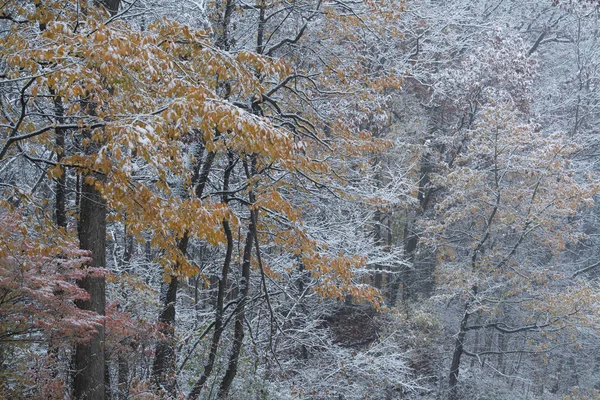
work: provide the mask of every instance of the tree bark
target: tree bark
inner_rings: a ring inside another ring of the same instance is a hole
[[[164,301],[164,306],[159,316],[159,322],[161,325],[161,332],[166,338],[159,341],[156,348],[156,354],[154,359],[152,376],[158,386],[164,388],[169,393],[173,393],[176,385],[175,379],[170,372],[174,371],[175,353],[174,333],[175,327],[176,307],[178,284],[178,276],[172,274],[168,283]],[[178,243],[179,249],[184,255],[187,249],[189,238],[187,234]],[[177,270],[178,266],[174,268]]]
[[[129,387],[129,367],[127,359],[119,355],[118,362],[118,400],[126,400],[130,397],[128,395]]]
[[[55,217],[56,225],[63,228],[67,228],[66,205],[66,172],[61,165],[61,175],[55,179]],[[64,158],[65,144],[65,130],[62,128],[56,128],[55,133],[55,149],[57,156],[57,164],[60,165],[63,158]],[[55,112],[57,119],[57,123],[60,125],[64,124],[64,108],[61,97],[55,96],[54,99]]]
[[[381,247],[385,244],[382,226],[383,220],[383,214],[381,210],[376,210],[374,217],[374,241],[375,246]],[[380,265],[376,265],[375,267],[377,271],[374,276],[373,282],[373,286],[381,291],[383,280],[382,268]],[[380,176],[377,176],[378,181]]]
[[[120,4],[121,0],[94,0],[94,2],[95,6],[104,8],[109,12],[111,16],[115,16],[117,14]]]
[[[95,268],[106,268],[106,204],[92,182],[88,181],[84,175],[81,194],[79,233],[80,248],[91,252],[91,266]],[[104,347],[105,333],[104,326],[100,326],[89,341],[77,344],[75,354],[75,372],[73,384],[73,394],[75,399],[84,400],[105,400],[104,373]],[[78,307],[84,310],[91,310],[103,316],[105,312],[105,279],[103,274],[91,273],[77,282],[80,287],[87,291],[90,296],[88,300],[77,302]],[[99,175],[89,173],[87,178],[102,179]]]
[[[463,353],[464,343],[466,337],[469,314],[468,310],[470,302],[465,305],[465,311],[461,321],[459,330],[455,344],[449,377],[449,400],[458,400],[457,384],[460,367],[460,361]]]
[[[498,345],[499,351],[497,368],[502,374],[506,374],[506,363],[505,352],[507,351],[508,339],[505,333],[501,332],[498,332]]]
[[[82,173],[81,194],[79,209],[79,217],[78,234],[81,249],[91,251],[91,267],[106,269],[106,220],[107,210],[106,203],[95,186],[96,181],[102,182],[105,177],[99,173],[89,172]],[[103,324],[97,330],[89,341],[76,344],[74,361],[75,367],[73,382],[73,397],[78,400],[105,400],[105,328]],[[77,301],[78,307],[84,310],[91,310],[102,316],[105,315],[106,296],[105,298],[106,286],[104,273],[89,273],[76,283],[89,294],[89,299],[84,301]],[[111,15],[115,15],[120,5],[120,0],[102,0],[95,5],[107,7]],[[86,106],[89,115],[95,116],[95,104],[89,102]],[[95,153],[99,147],[95,145],[89,145],[86,150],[87,156]],[[85,136],[90,136],[91,132],[87,132]]]
[[[201,376],[194,385],[188,397],[189,400],[193,400],[198,398],[212,372],[216,359],[221,337],[226,325],[223,319],[225,310],[224,304],[227,288],[227,283],[232,257],[234,245],[233,236],[229,222],[228,220],[222,220],[223,229],[226,237],[226,253],[220,277],[218,279],[218,289],[215,310],[215,318],[213,335],[207,363]],[[224,171],[222,200],[226,205],[229,200],[228,192],[229,190],[229,182],[231,174],[235,165],[234,155],[230,151],[228,154],[229,161],[228,166]]]
[[[244,330],[245,310],[245,305],[248,296],[250,284],[251,258],[252,248],[254,241],[254,237],[256,233],[256,210],[251,210],[251,219],[243,254],[241,288],[238,298],[238,303],[237,312],[234,329],[234,335],[233,344],[229,360],[228,367],[220,386],[217,399],[226,399],[233,381],[237,372],[239,357],[243,344],[245,334]]]
[[[167,288],[162,310],[159,316],[159,321],[161,325],[161,333],[165,336],[165,340],[161,340],[157,343],[153,367],[152,376],[154,381],[157,386],[162,387],[170,393],[174,392],[176,384],[175,377],[171,376],[174,369],[176,359],[175,348],[175,330],[176,308],[178,286],[179,280],[177,274],[172,274],[170,278]],[[192,180],[195,185],[195,194],[198,199],[202,197],[215,156],[215,152],[208,152],[204,163],[199,161]],[[187,232],[177,245],[182,254],[186,253],[189,241]],[[175,269],[176,273],[179,268],[176,264]]]
[[[104,374],[105,396],[105,400],[112,400],[113,398],[111,387],[110,365],[110,352],[106,351],[105,352]]]
[[[212,372],[216,358],[222,333],[225,327],[223,322],[225,291],[226,293],[227,281],[231,262],[233,247],[233,237],[229,222],[225,220],[223,226],[226,236],[227,242],[227,246],[224,264],[223,264],[221,276],[218,283],[218,289],[214,328],[209,357],[201,377],[197,381],[194,385],[188,397],[189,400],[193,400],[197,399]]]
[[[119,352],[117,359],[118,376],[117,389],[117,400],[128,400],[129,382],[129,366],[126,354]],[[125,224],[124,231],[124,240],[123,267],[127,268],[124,274],[128,274],[130,270],[128,270],[134,250],[134,237],[128,233],[127,227]],[[122,345],[126,345],[130,344],[129,340],[120,342]]]

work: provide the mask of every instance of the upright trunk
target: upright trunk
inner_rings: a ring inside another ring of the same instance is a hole
[[[66,207],[66,174],[64,168],[61,167],[61,174],[55,181],[55,218],[57,226],[65,228],[67,227]],[[62,128],[56,128],[55,135],[55,149],[57,156],[57,164],[60,165],[64,157],[65,145],[65,130]],[[55,112],[57,119],[57,123],[60,125],[64,123],[64,107],[61,98],[57,96],[54,99]]]
[[[111,16],[115,16],[117,14],[120,4],[121,0],[94,0],[94,5],[98,7],[104,7],[109,12]]]
[[[233,344],[229,360],[228,367],[220,386],[217,399],[226,399],[232,383],[237,371],[239,357],[242,347],[245,334],[244,329],[245,311],[245,307],[248,296],[250,284],[251,256],[253,243],[256,232],[256,210],[251,210],[251,216],[250,227],[249,227],[243,254],[241,286],[238,298],[238,302],[237,313],[235,321]]]
[[[455,344],[449,378],[449,400],[458,400],[457,384],[460,367],[460,361],[463,353],[464,343],[466,337],[469,314],[468,310],[470,302],[467,302],[462,320],[461,321],[459,330]]]
[[[165,338],[157,343],[153,367],[152,376],[156,385],[165,389],[170,393],[174,392],[176,384],[175,378],[173,374],[176,358],[175,349],[175,330],[176,308],[178,285],[179,281],[177,275],[173,273],[170,277],[163,303],[163,308],[159,316],[159,321],[161,325],[161,332]],[[195,189],[195,193],[196,197],[201,198],[215,157],[215,152],[208,152],[204,163],[198,162],[192,181],[196,184]],[[177,245],[182,254],[186,253],[189,241],[187,232]],[[176,273],[179,268],[176,264],[174,269]],[[201,153],[199,159],[201,161]]]
[[[384,245],[385,241],[383,235],[383,214],[381,210],[376,210],[374,217],[374,237],[375,245],[380,247]],[[373,286],[378,289],[382,290],[382,285],[383,277],[380,265],[377,265],[375,274],[373,282]]]
[[[56,227],[67,229],[66,205],[66,177],[64,168],[60,166],[61,175],[54,180],[55,184],[55,205],[54,212]],[[61,166],[61,162],[64,157],[65,139],[65,130],[62,128],[55,128],[55,150],[57,157],[57,165]],[[61,125],[65,123],[64,112],[64,107],[61,98],[55,94],[54,90],[50,90],[51,95],[53,95],[54,109],[57,125]],[[52,334],[49,344],[48,354],[53,364],[58,365],[59,348],[56,344],[60,341]],[[52,373],[54,378],[58,375],[58,370],[53,369]]]
[[[85,178],[101,179],[101,175],[89,174],[83,178],[81,194],[79,233],[80,248],[91,252],[91,266],[95,268],[106,268],[106,263],[105,253],[106,249],[106,205],[99,192],[95,189],[94,183]],[[73,394],[75,399],[86,400],[105,400],[104,373],[104,337],[105,333],[104,326],[100,326],[89,341],[77,344],[75,354],[75,372],[73,384]],[[76,283],[89,293],[90,299],[76,303],[81,309],[94,311],[100,315],[105,315],[105,279],[103,274],[91,273]]]
[[[78,234],[81,249],[91,251],[91,268],[106,268],[106,220],[107,210],[106,203],[95,186],[96,181],[101,182],[106,178],[102,174],[94,172],[82,173],[81,186],[81,196],[79,202],[79,217]],[[77,344],[74,357],[73,398],[80,400],[105,400],[105,326],[100,326],[89,341]],[[105,316],[105,278],[103,273],[89,273],[76,283],[89,294],[89,299],[76,302],[79,308],[93,311],[100,315]],[[100,0],[95,3],[96,6],[105,6],[113,16],[117,13],[121,0]],[[96,106],[92,101],[84,105],[89,116],[96,116]],[[86,156],[98,152],[98,145],[91,145],[86,148]],[[87,132],[86,136],[90,136],[91,132]]]
[[[407,258],[407,260],[413,268],[415,260],[415,255],[418,244],[418,236],[412,231],[413,227],[413,222],[410,221],[407,215],[407,220],[403,235],[404,236],[403,241],[404,252]],[[406,302],[412,297],[412,283],[413,275],[409,266],[403,266],[401,276],[403,287],[402,296],[402,300]],[[397,300],[397,293],[398,289],[397,288],[392,292],[395,294],[392,300],[394,305]]]
[[[208,359],[201,377],[195,383],[188,397],[189,400],[194,400],[198,398],[212,372],[218,351],[220,342],[221,336],[225,327],[223,319],[224,309],[224,302],[228,276],[230,267],[233,249],[233,237],[228,220],[223,220],[223,226],[227,241],[227,245],[225,259],[218,284],[218,289],[213,336],[211,341],[211,345]]]
[[[118,375],[117,390],[117,400],[128,400],[129,382],[129,366],[127,357],[120,352],[117,358]],[[134,237],[128,233],[126,225],[124,231],[124,243],[123,264],[125,267],[129,267],[134,247]],[[130,342],[125,340],[121,342],[122,345],[126,345]],[[128,272],[124,273],[128,275]]]
[[[224,304],[227,288],[227,283],[232,257],[234,245],[232,231],[228,220],[222,220],[223,229],[226,237],[226,253],[220,277],[218,279],[218,289],[215,307],[215,318],[213,335],[208,359],[201,376],[194,385],[188,397],[189,400],[193,400],[198,398],[212,372],[217,355],[222,334],[225,328],[224,313],[225,309]],[[230,178],[235,164],[233,153],[229,152],[228,155],[229,160],[228,167],[224,170],[222,202],[227,204],[229,200],[229,194],[228,196]]]
[[[174,364],[176,359],[175,354],[174,332],[175,328],[176,307],[178,284],[178,276],[172,275],[168,283],[164,301],[164,306],[159,316],[159,322],[161,325],[161,333],[165,336],[165,340],[160,340],[157,345],[152,374],[157,385],[162,387],[170,393],[174,392],[175,388],[175,379],[170,372],[174,370]],[[188,234],[185,234],[178,244],[178,248],[182,253],[186,252],[189,240]],[[175,266],[176,271],[179,266]]]
[[[109,366],[111,356],[109,352],[105,351],[104,375],[105,396],[105,400],[112,400],[113,398],[111,387],[110,364]]]
[[[118,359],[118,400],[127,400],[129,397],[128,393],[129,389],[129,367],[128,362],[126,358],[120,355]]]
[[[430,268],[425,271],[425,277],[417,276],[423,271],[419,271],[414,267],[419,262],[421,257],[417,258],[417,250],[419,246],[419,233],[417,230],[417,221],[425,212],[431,208],[432,190],[430,187],[430,176],[433,171],[432,163],[430,159],[430,155],[425,154],[420,165],[419,178],[418,197],[420,208],[413,213],[407,213],[403,236],[403,245],[405,254],[412,267],[403,267],[400,277],[403,286],[402,299],[405,302],[416,299],[418,294],[423,294],[428,295],[427,290],[423,291],[416,283],[420,280],[427,281],[433,281],[432,273],[434,269]],[[396,280],[392,285],[390,303],[392,305],[396,304],[400,281]]]
[[[505,353],[507,350],[507,339],[506,335],[502,332],[498,332],[498,346],[499,350],[497,370],[501,373],[506,375],[506,364]]]

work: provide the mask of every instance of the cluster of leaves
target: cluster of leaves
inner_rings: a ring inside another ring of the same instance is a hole
[[[87,253],[78,249],[76,243],[63,231],[52,229],[46,221],[24,215],[24,211],[3,207],[0,217],[0,231],[2,235],[0,250],[0,341],[2,351],[0,375],[2,379],[0,393],[7,398],[25,396],[55,398],[62,397],[63,378],[56,360],[58,349],[80,341],[88,340],[97,327],[105,323],[104,318],[95,313],[79,309],[75,302],[87,299],[90,295],[74,283],[88,274],[103,274],[103,271],[82,267],[87,261]],[[47,356],[35,352],[35,347],[53,349]],[[28,374],[31,368],[41,373]]]

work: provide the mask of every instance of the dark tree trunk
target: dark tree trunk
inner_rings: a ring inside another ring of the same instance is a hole
[[[237,314],[235,320],[233,344],[229,360],[228,367],[220,386],[217,399],[226,399],[233,381],[237,372],[239,357],[243,345],[244,335],[245,305],[248,296],[250,284],[251,258],[252,249],[256,232],[256,221],[257,213],[255,209],[251,213],[251,221],[247,236],[243,254],[241,286],[238,298],[238,306],[236,310]]]
[[[80,213],[81,205],[81,192],[82,188],[81,183],[81,174],[78,170],[76,173],[75,192],[75,206],[77,215],[81,214]],[[77,221],[77,228],[79,231],[80,227],[80,221]]]
[[[128,396],[129,386],[129,367],[127,359],[125,357],[119,356],[118,361],[118,367],[119,369],[118,374],[118,400],[126,400],[130,397]]]
[[[100,7],[106,8],[106,9],[110,14],[112,16],[116,15],[118,11],[120,4],[121,0],[94,0],[94,2],[95,6]]]
[[[55,215],[56,225],[63,228],[67,228],[66,205],[66,171],[61,166],[61,174],[55,181]],[[55,135],[55,149],[57,156],[57,164],[60,165],[63,158],[64,158],[65,144],[65,130],[61,128],[56,128]],[[55,113],[57,117],[57,123],[60,125],[64,123],[64,106],[60,97],[55,97],[54,99]]]
[[[380,247],[384,246],[385,240],[384,242],[383,227],[383,214],[380,210],[376,210],[374,217],[374,237],[375,245]],[[380,264],[375,266],[377,271],[374,276],[373,286],[378,289],[382,289],[383,277]]]
[[[157,343],[152,375],[157,386],[165,388],[170,393],[174,392],[176,384],[176,379],[173,375],[176,358],[175,347],[175,328],[176,308],[178,285],[178,275],[171,275],[167,288],[163,308],[159,317],[159,321],[161,324],[161,332],[166,338]],[[201,198],[215,157],[215,152],[208,152],[204,164],[200,161],[197,166],[192,180],[195,185],[195,193],[196,197]],[[177,245],[182,254],[186,253],[189,241],[187,232]],[[176,272],[179,266],[175,266]],[[201,161],[201,153],[199,158]]]
[[[498,331],[498,347],[499,351],[497,368],[500,373],[506,374],[506,363],[505,352],[507,351],[508,339],[504,333]]]
[[[106,268],[106,220],[107,210],[106,203],[94,185],[96,180],[103,181],[105,176],[92,172],[82,174],[78,232],[81,249],[90,251],[92,260],[91,266],[95,268]],[[73,382],[73,397],[78,400],[105,400],[105,326],[100,326],[88,342],[78,343],[75,350],[75,368]],[[76,302],[79,308],[86,310],[90,310],[104,316],[106,303],[105,290],[106,284],[104,274],[91,273],[77,282],[80,287],[87,291],[90,296],[88,300]],[[113,16],[120,6],[120,0],[103,0],[96,5],[105,5]],[[89,115],[95,116],[95,106],[92,102],[86,106]],[[98,150],[97,146],[91,145],[86,150],[86,154],[90,155]]]
[[[417,251],[419,247],[419,235],[417,230],[417,220],[427,211],[432,207],[431,203],[433,192],[430,186],[430,176],[433,171],[429,155],[425,155],[420,163],[419,180],[418,197],[420,209],[416,210],[414,215],[407,214],[403,235],[403,240],[404,252],[411,267],[403,267],[400,275],[400,279],[396,279],[392,284],[390,299],[390,306],[396,303],[401,279],[403,285],[402,300],[407,301],[416,299],[419,294],[425,295],[429,295],[427,288],[427,281],[432,287],[433,277],[433,268],[424,268],[427,264],[427,259],[423,264],[420,256],[417,260]],[[417,285],[418,281],[426,282],[424,286]],[[419,271],[416,267],[420,263],[423,271]]]
[[[233,237],[229,221],[223,220],[222,224],[226,239],[226,253],[220,277],[218,279],[218,288],[215,309],[215,318],[213,335],[208,359],[201,377],[195,383],[188,397],[189,400],[197,399],[208,379],[212,373],[218,350],[221,337],[225,328],[225,324],[223,318],[225,309],[224,304],[227,288],[227,283],[232,257],[233,250],[234,246]],[[229,200],[228,194],[230,177],[236,162],[233,154],[229,151],[228,156],[229,162],[227,167],[224,172],[222,202],[227,204]],[[207,180],[200,178],[200,185]],[[214,154],[210,159],[211,164],[214,158]],[[201,174],[208,176],[208,171],[206,174]]]
[[[66,174],[64,168],[60,166],[61,175],[54,180],[55,184],[55,204],[54,213],[56,226],[67,229],[66,204]],[[57,165],[61,166],[61,162],[64,157],[65,141],[65,130],[62,128],[55,128],[55,150],[57,157]],[[61,126],[65,121],[64,114],[64,107],[61,98],[55,94],[54,90],[50,89],[51,96],[54,96],[54,111],[56,118],[56,123]],[[57,366],[59,354],[58,339],[52,335],[50,339],[48,354],[54,364]],[[53,377],[57,377],[58,371],[55,368],[52,372]]]
[[[468,309],[470,303],[467,302],[462,320],[461,321],[459,330],[455,344],[449,378],[449,400],[458,400],[458,395],[457,386],[460,367],[460,362],[463,352],[467,330],[467,326],[469,315]]]
[[[130,263],[134,252],[134,248],[135,242],[134,237],[128,233],[127,227],[125,225],[124,232],[124,239],[123,266],[125,271],[129,272]]]
[[[117,379],[118,379],[117,386],[117,394],[116,398],[119,400],[128,400],[129,382],[129,367],[128,360],[125,354],[119,352],[117,359],[118,374]],[[128,270],[134,250],[134,237],[128,233],[127,226],[124,226],[124,242],[123,265],[126,270],[125,274],[129,274]],[[129,340],[125,340],[120,343],[125,346],[131,343]]]
[[[413,223],[407,220],[407,225],[405,226],[403,243],[405,256],[407,256],[407,260],[410,264],[412,268],[414,268],[415,260],[415,255],[418,244],[418,236],[412,231],[413,227]],[[412,298],[413,280],[414,273],[408,266],[404,266],[401,274],[403,286],[402,297],[402,301],[407,301]]]
[[[162,387],[169,391],[172,385],[169,384],[169,373],[172,369],[175,357],[174,340],[174,325],[176,313],[176,307],[178,283],[178,276],[171,275],[168,284],[164,300],[164,306],[159,316],[160,330],[164,337],[157,343],[153,365],[153,370],[152,374],[157,386]]]
[[[168,284],[165,296],[163,309],[159,317],[159,322],[161,325],[161,332],[166,338],[158,342],[156,349],[156,353],[153,365],[153,377],[158,386],[162,387],[170,393],[173,393],[175,389],[175,378],[172,374],[176,358],[175,353],[174,333],[175,327],[176,307],[178,284],[178,276],[172,275]],[[178,243],[179,249],[184,255],[187,249],[189,238],[186,234]],[[179,269],[176,265],[175,270]]]
[[[111,388],[110,365],[110,353],[107,351],[105,351],[104,375],[105,393],[105,400],[112,400],[113,398]]]
[[[81,194],[79,233],[80,248],[91,252],[91,266],[95,268],[106,268],[106,263],[105,253],[106,249],[106,205],[100,194],[95,188],[93,182],[87,182],[84,175]],[[105,400],[104,373],[104,327],[100,326],[89,342],[80,343],[76,346],[75,359],[75,372],[73,386],[73,394],[75,399],[86,400]],[[105,315],[105,279],[103,274],[91,273],[84,278],[78,281],[78,285],[89,293],[89,300],[76,302],[81,309],[94,311],[100,315]],[[101,179],[100,175],[89,174],[87,178]]]
[[[193,400],[197,399],[208,379],[212,373],[218,350],[221,337],[225,327],[223,319],[224,309],[224,301],[226,293],[227,281],[231,262],[233,247],[233,237],[230,226],[228,221],[223,221],[223,226],[227,241],[225,260],[223,264],[222,273],[218,283],[218,289],[215,316],[215,321],[213,335],[211,342],[211,346],[208,359],[201,377],[194,385],[188,397],[189,400]]]

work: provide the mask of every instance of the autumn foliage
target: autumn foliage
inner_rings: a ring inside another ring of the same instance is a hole
[[[325,237],[313,234],[302,219],[311,208],[310,193],[326,188],[341,199],[363,201],[361,196],[343,188],[370,166],[359,159],[366,153],[375,154],[390,146],[388,141],[374,138],[362,125],[374,118],[385,118],[386,90],[398,89],[401,78],[394,72],[377,68],[365,56],[345,60],[337,54],[301,60],[300,53],[286,59],[277,56],[277,48],[230,48],[227,25],[212,32],[159,17],[140,30],[133,22],[109,16],[104,8],[74,1],[8,2],[2,5],[3,24],[7,27],[0,40],[6,108],[0,119],[2,126],[0,161],[8,163],[21,158],[41,164],[48,180],[64,186],[75,179],[100,193],[107,206],[109,223],[126,228],[129,239],[145,243],[161,254],[156,260],[163,278],[177,293],[177,279],[202,278],[201,286],[208,286],[215,273],[203,271],[187,254],[189,242],[229,252],[220,274],[225,277],[231,262],[244,265],[244,274],[259,274],[267,298],[267,279],[281,285],[294,268],[307,271],[315,283],[313,291],[325,298],[352,299],[380,306],[379,292],[355,277],[354,271],[365,266],[368,258],[329,246]],[[6,338],[45,335],[50,350],[58,336],[70,342],[83,340],[96,323],[105,322],[112,356],[140,351],[140,344],[153,345],[139,336],[143,325],[152,330],[152,323],[139,320],[140,327],[128,327],[125,321],[134,315],[110,307],[105,320],[74,306],[87,295],[74,282],[94,272],[83,267],[85,254],[77,252],[67,237],[73,231],[77,201],[65,205],[72,223],[64,229],[53,228],[47,208],[42,208],[39,225],[31,225],[33,214],[8,208],[2,213],[3,232],[8,232],[2,255],[6,265],[3,287],[6,292]],[[359,10],[373,17],[366,22],[339,12],[334,4],[323,5],[322,27],[377,25],[376,4],[364,3]],[[349,119],[341,110],[349,95],[362,99],[364,106]],[[270,264],[270,254],[289,254],[285,269]],[[172,319],[163,321],[161,340],[173,341]],[[379,16],[390,24],[397,10],[389,3]],[[385,202],[370,193],[364,204],[385,207]],[[245,241],[247,250],[232,257],[233,243]],[[346,40],[360,40],[349,36],[328,44],[342,49]],[[242,320],[247,286],[236,309]],[[244,327],[236,326],[235,340],[241,345]],[[373,36],[360,45],[366,53]],[[306,104],[320,104],[324,114]],[[214,349],[220,338],[220,332],[214,334]],[[260,245],[269,249],[261,258]],[[357,160],[349,169],[345,160]],[[239,349],[231,353],[236,363]]]
[[[9,398],[25,396],[55,398],[62,398],[63,377],[56,359],[59,349],[76,342],[88,340],[95,328],[105,322],[97,314],[79,309],[75,301],[86,299],[89,295],[74,282],[87,274],[101,274],[105,272],[83,267],[87,260],[87,253],[77,249],[77,244],[62,231],[56,230],[32,217],[25,217],[23,210],[5,209],[0,216],[0,231],[3,235],[0,250],[0,340],[2,347],[2,368],[0,372],[2,383],[0,390],[2,397]],[[49,350],[47,355],[35,351],[36,347]],[[32,368],[38,372],[26,372]]]
[[[510,354],[539,356],[560,342],[576,343],[582,331],[597,329],[597,289],[583,276],[597,266],[570,266],[593,236],[584,216],[592,213],[599,187],[592,166],[583,174],[577,158],[588,151],[574,135],[588,125],[577,123],[571,134],[543,125],[535,95],[538,72],[546,65],[535,57],[543,44],[569,42],[547,22],[533,46],[489,17],[517,2],[500,2],[492,8],[477,2],[441,12],[444,2],[388,0],[332,1],[327,0],[183,1],[156,5],[153,1],[9,0],[0,3],[0,398],[85,398],[90,394],[119,398],[303,398],[400,398],[423,389],[411,374],[426,371],[425,385],[437,386],[438,397],[460,398],[462,356],[485,362],[493,358],[503,371]],[[576,2],[593,12],[592,2],[546,1],[551,14],[574,11]],[[598,103],[577,98],[563,107],[576,103],[587,124]],[[450,373],[436,371],[428,351],[438,350],[440,360],[452,359]],[[346,326],[359,319],[368,337]],[[468,19],[482,7],[483,22]],[[448,384],[431,380],[448,377]]]

